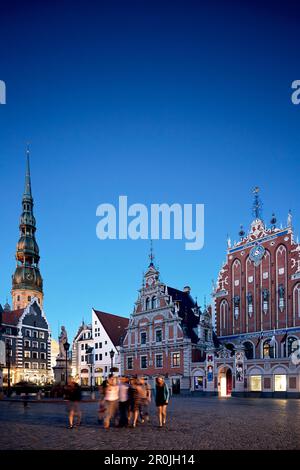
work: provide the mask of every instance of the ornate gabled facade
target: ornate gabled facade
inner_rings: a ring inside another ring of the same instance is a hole
[[[168,286],[160,280],[159,272],[153,262],[153,256],[151,252],[150,259],[150,264],[143,278],[143,283],[133,312],[130,317],[129,324],[123,343],[121,351],[122,365],[122,372],[127,375],[142,375],[147,378],[152,385],[155,378],[159,375],[166,376],[174,393],[181,391],[189,391],[191,387],[191,367],[195,348],[201,354],[207,347],[213,345],[211,317],[207,311],[202,314],[197,302],[192,298],[189,287],[185,287],[182,291]]]
[[[6,366],[3,372],[3,378],[4,386],[8,386],[8,381],[12,385],[22,381],[32,382],[38,384],[44,384],[52,382],[51,353],[51,339],[50,328],[47,319],[36,298],[33,298],[28,305],[24,308],[16,310],[3,310],[1,317],[2,322],[0,324],[2,340],[6,342]]]
[[[275,392],[300,393],[299,369],[297,360],[293,361],[294,353],[297,349],[300,336],[300,246],[294,237],[291,212],[289,212],[286,227],[277,227],[274,213],[268,227],[262,219],[261,212],[261,204],[258,193],[258,188],[254,189],[253,219],[247,235],[241,226],[239,234],[239,241],[232,244],[228,238],[226,260],[219,273],[217,284],[213,293],[215,303],[216,329],[220,342],[231,351],[232,361],[231,367],[232,381],[232,389],[238,391],[258,391],[270,394]],[[237,385],[234,358],[237,349],[244,358],[244,377]]]
[[[25,186],[22,201],[22,213],[20,219],[20,237],[17,245],[16,254],[17,265],[14,273],[12,277],[12,297],[13,309],[25,308],[34,296],[37,300],[41,307],[43,306],[43,281],[39,269],[39,248],[35,238],[36,226],[36,221],[33,212],[33,206],[34,204],[32,195],[29,156],[29,152],[27,149],[27,162],[25,180]]]

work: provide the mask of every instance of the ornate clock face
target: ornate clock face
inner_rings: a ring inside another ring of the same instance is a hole
[[[30,281],[34,278],[33,277],[32,273],[27,273],[26,275],[26,279],[29,281]]]
[[[260,263],[265,253],[265,248],[261,245],[255,245],[251,250],[249,256],[250,260],[254,262],[255,266],[258,266]]]

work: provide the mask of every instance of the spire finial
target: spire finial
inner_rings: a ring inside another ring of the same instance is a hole
[[[254,215],[255,219],[261,219],[262,217],[262,203],[260,198],[259,197],[260,188],[256,186],[253,190],[254,198],[252,209],[253,217]]]
[[[150,243],[150,254],[149,252],[150,265],[153,265],[153,261],[155,257],[153,251],[153,242],[151,238]]]
[[[30,166],[30,157],[29,142],[27,143],[26,154],[26,166],[25,183],[24,196],[30,197],[31,198],[32,197],[31,186]]]

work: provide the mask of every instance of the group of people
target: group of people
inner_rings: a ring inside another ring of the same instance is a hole
[[[99,389],[100,395],[98,418],[99,422],[103,423],[105,429],[108,429],[112,423],[116,426],[121,427],[136,427],[138,423],[144,423],[149,421],[150,417],[150,406],[152,399],[152,391],[149,385],[143,377],[138,378],[116,377],[112,375],[105,379]],[[166,423],[167,411],[167,406],[169,402],[169,389],[163,377],[157,377],[154,390],[154,399],[157,409],[158,415],[159,427],[163,427]],[[80,425],[81,421],[81,411],[80,407],[81,393],[81,388],[77,383],[73,382],[68,386],[66,397],[69,401],[69,427],[73,429],[75,416],[77,418],[76,425]]]

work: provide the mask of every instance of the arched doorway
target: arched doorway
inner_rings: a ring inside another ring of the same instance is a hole
[[[232,392],[232,373],[231,369],[227,366],[223,366],[219,371],[218,376],[218,393],[220,397],[230,397]]]

